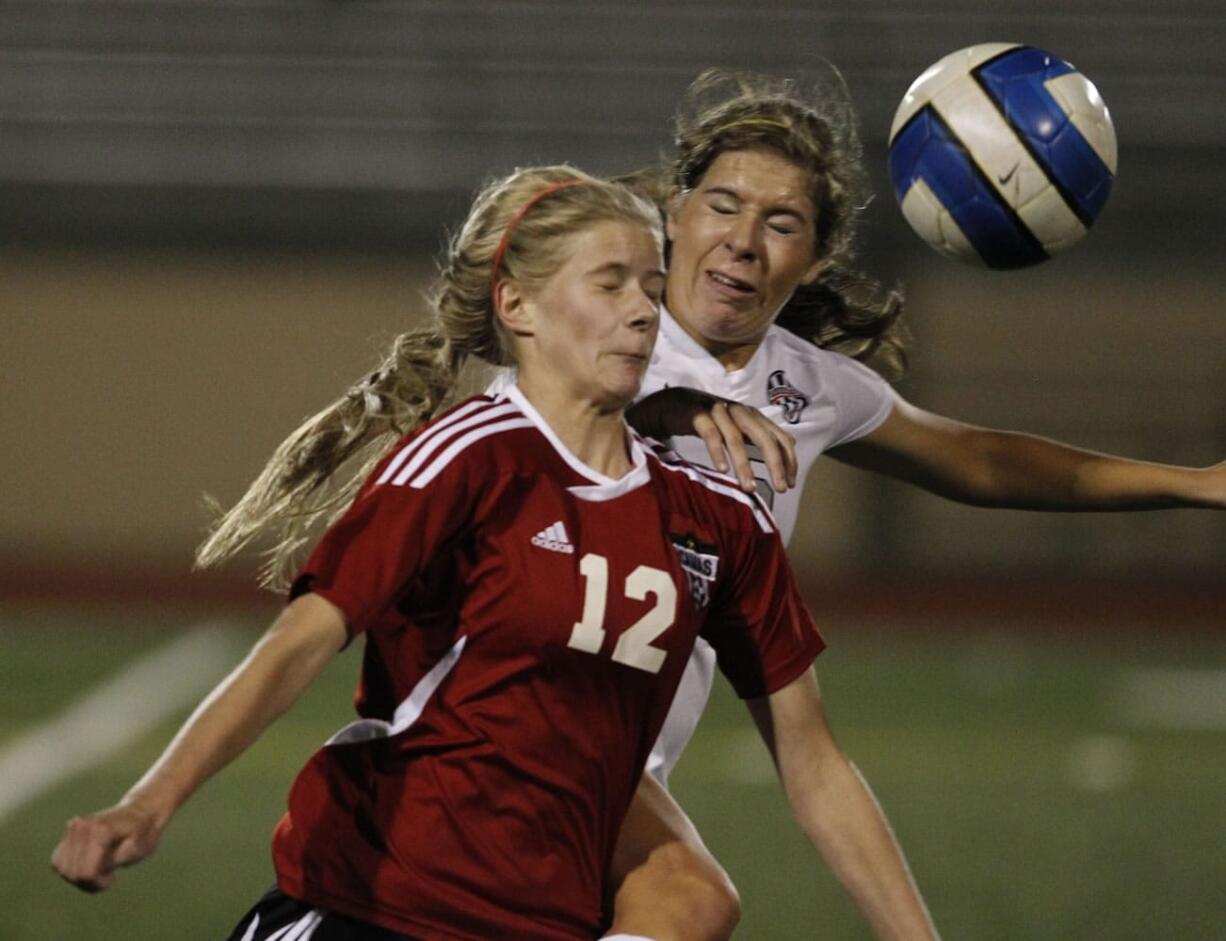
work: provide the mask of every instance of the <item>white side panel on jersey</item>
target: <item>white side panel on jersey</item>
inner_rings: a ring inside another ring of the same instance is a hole
[[[948,85],[961,79],[973,68],[1007,50],[1016,47],[1017,43],[985,43],[949,54],[927,69],[914,81],[905,94],[895,115],[889,134],[890,144],[899,131],[914,115]],[[945,68],[955,58],[962,64],[958,67]]]
[[[930,244],[944,250],[948,245],[948,254],[958,257],[977,258],[978,253],[922,177],[917,177],[901,203],[902,212],[914,230]]]
[[[399,704],[390,722],[372,718],[361,719],[348,724],[332,736],[325,744],[329,746],[351,744],[394,736],[406,730],[419,718],[429,700],[460,658],[466,642],[466,636],[462,636],[453,646],[417,683],[403,702]]]
[[[696,641],[662,728],[648,759],[646,771],[667,787],[668,778],[691,738],[708,701],[713,683],[717,660],[714,648],[700,636]]]

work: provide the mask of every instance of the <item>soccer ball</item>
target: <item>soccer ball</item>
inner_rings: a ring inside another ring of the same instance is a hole
[[[1009,42],[975,45],[947,55],[922,73],[908,89],[895,115],[889,137],[889,169],[896,196],[908,223],[924,240],[946,256],[995,269],[1013,269],[1038,264],[1082,239],[1108,199],[1117,164],[1117,142],[1109,112],[1093,84],[1068,63],[1045,51]]]

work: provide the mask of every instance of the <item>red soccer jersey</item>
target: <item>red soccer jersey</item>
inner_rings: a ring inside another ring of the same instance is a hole
[[[592,939],[599,931],[604,876],[622,819],[698,633],[716,647],[722,669],[741,696],[761,696],[784,686],[805,670],[824,645],[802,602],[772,521],[760,503],[724,479],[665,461],[633,442],[635,469],[618,481],[596,474],[569,453],[517,388],[502,395],[471,399],[403,440],[381,463],[344,517],[325,534],[295,586],[295,593],[314,591],[340,607],[353,634],[365,634],[364,660],[356,704],[360,717],[315,754],[296,780],[273,842],[279,885],[289,895],[427,941]]]

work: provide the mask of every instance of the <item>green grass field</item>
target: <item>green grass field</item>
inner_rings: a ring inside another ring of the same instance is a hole
[[[842,623],[827,630],[831,648],[818,662],[824,691],[839,740],[871,781],[893,824],[946,939],[1201,941],[1226,936],[1226,637],[1131,629],[1122,636],[934,631],[897,625],[885,632]],[[347,719],[358,657],[341,656],[302,702],[252,750],[183,809],[153,861],[124,873],[113,891],[90,898],[57,881],[46,862],[66,817],[114,800],[157,754],[182,712],[96,766],[47,788],[0,822],[0,936],[10,941],[221,938],[271,880],[267,841],[289,783],[306,756]],[[859,939],[871,936],[816,855],[796,832],[745,712],[722,687],[673,783],[676,792],[741,890],[745,912],[739,939]],[[132,620],[117,613],[74,617],[13,610],[0,616],[0,752],[126,663],[161,643],[187,622]],[[232,636],[236,658],[257,629],[245,623]]]

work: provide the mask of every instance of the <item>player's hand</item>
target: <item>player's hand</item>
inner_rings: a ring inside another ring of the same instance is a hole
[[[98,813],[71,819],[51,857],[52,868],[67,881],[86,892],[98,892],[110,887],[114,880],[116,868],[137,862],[147,857],[155,850],[161,835],[161,828],[152,814],[137,807],[119,805]]]
[[[674,387],[654,393],[636,404],[628,413],[628,418],[637,430],[651,437],[666,438],[674,436],[697,435],[703,439],[714,467],[722,473],[732,472],[744,490],[752,493],[756,488],[747,444],[756,447],[766,465],[771,484],[777,492],[784,492],[796,484],[797,466],[794,438],[756,409],[693,389]]]
[[[716,468],[725,473],[731,469],[745,491],[753,492],[757,489],[746,443],[756,447],[766,465],[772,487],[781,493],[795,486],[797,471],[795,439],[756,409],[739,403],[717,399],[707,411],[695,413],[693,420],[693,433],[701,437]]]

